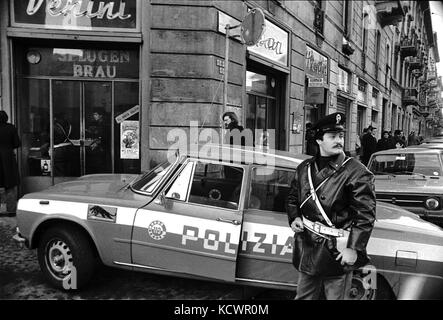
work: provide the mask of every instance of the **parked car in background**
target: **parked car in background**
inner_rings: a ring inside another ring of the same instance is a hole
[[[443,147],[439,148],[431,148],[431,145],[422,145],[400,149],[392,149],[378,152],[373,154],[367,167],[375,174],[375,178],[377,200],[398,205],[421,216],[424,219],[440,225],[443,223]]]
[[[286,200],[295,169],[307,156],[274,151],[266,153],[250,149],[246,150],[217,146],[218,151],[210,154],[197,152],[179,156],[174,163],[165,162],[147,173],[137,176],[110,174],[89,175],[70,182],[61,183],[41,192],[27,194],[18,201],[18,232],[14,239],[32,249],[37,249],[40,266],[48,281],[59,288],[70,289],[69,282],[75,274],[78,287],[86,285],[93,274],[96,259],[108,266],[182,277],[189,277],[271,288],[296,290],[298,274],[292,264],[293,233],[289,226],[286,211]],[[408,211],[380,201],[377,205],[377,220],[367,248],[372,263],[354,272],[352,287],[348,294],[349,299],[440,298],[443,291],[443,230]]]

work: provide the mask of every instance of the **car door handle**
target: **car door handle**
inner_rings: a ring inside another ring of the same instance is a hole
[[[42,204],[47,205],[49,204],[49,201],[47,200],[42,200],[38,202],[40,203],[38,204],[40,204],[44,205]]]
[[[222,222],[231,223],[235,225],[240,225],[241,223],[237,220],[232,220],[221,218],[217,218],[217,221]]]

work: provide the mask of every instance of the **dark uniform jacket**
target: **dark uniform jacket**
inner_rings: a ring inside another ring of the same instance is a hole
[[[354,267],[357,268],[367,263],[366,247],[371,234],[375,218],[376,202],[373,174],[357,160],[352,158],[342,166],[343,161],[347,158],[344,154],[340,154],[335,161],[331,161],[328,165],[319,172],[315,163],[315,158],[307,159],[298,166],[288,196],[288,217],[290,226],[295,218],[304,216],[313,222],[317,221],[327,225],[315,203],[311,197],[300,210],[300,205],[310,194],[307,169],[310,162],[311,166],[312,178],[315,189],[326,177],[330,176],[327,182],[317,190],[317,196],[329,218],[336,228],[341,228],[349,230],[350,234],[347,247],[357,250],[358,259]],[[340,265],[340,261],[334,260],[339,253],[335,248],[336,243],[333,237],[328,240],[311,232],[305,227],[303,232],[294,234],[293,262],[295,267],[301,272],[311,275],[340,275],[347,271]]]
[[[19,177],[17,163],[13,149],[20,147],[20,140],[16,128],[12,124],[4,123],[0,125],[0,187],[10,188],[18,185],[19,181]]]

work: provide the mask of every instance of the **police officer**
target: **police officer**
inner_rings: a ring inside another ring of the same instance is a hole
[[[296,299],[319,299],[323,296],[327,299],[345,299],[351,286],[353,270],[366,264],[369,260],[366,253],[366,246],[371,234],[375,218],[375,212],[376,200],[374,188],[374,175],[356,159],[345,156],[343,149],[345,115],[341,113],[334,113],[319,120],[314,126],[316,142],[319,146],[319,153],[314,157],[306,160],[298,166],[289,192],[287,209],[289,224],[294,232],[293,264],[299,272],[298,286]],[[343,249],[338,248],[338,236],[344,234],[350,235]]]

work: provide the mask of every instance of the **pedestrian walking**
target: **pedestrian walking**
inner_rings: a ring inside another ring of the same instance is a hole
[[[381,139],[378,140],[377,145],[377,151],[379,151],[391,149],[395,148],[395,146],[392,142],[391,138],[389,136],[389,132],[387,131],[383,131],[383,133]]]
[[[394,131],[394,143],[396,148],[403,148],[407,146],[406,141],[403,134],[403,131],[399,129],[398,129]]]
[[[376,130],[378,130],[374,127],[370,126],[368,127],[368,131],[362,138],[361,144],[363,150],[361,158],[361,162],[365,165],[367,165],[372,154],[377,151],[377,140],[375,136],[376,134]]]
[[[17,130],[14,125],[8,123],[8,114],[2,110],[0,112],[0,187],[4,188],[5,190],[6,214],[10,216],[15,216],[17,207],[17,187],[19,183],[19,175],[16,157],[14,150],[18,148],[21,144]]]
[[[417,135],[416,136],[415,131],[411,131],[409,135],[408,136],[408,144],[409,146],[414,145],[419,145],[420,143],[420,142]]]
[[[294,232],[293,263],[299,274],[296,299],[318,299],[322,297],[329,299],[345,299],[351,286],[353,270],[368,263],[366,247],[374,225],[376,200],[373,174],[356,159],[345,156],[343,151],[345,114],[341,113],[334,113],[318,121],[314,126],[316,133],[316,140],[319,146],[319,153],[314,157],[306,160],[297,167],[288,196],[287,212],[289,224]],[[349,236],[341,249],[339,239],[347,239],[340,236],[340,232]]]

